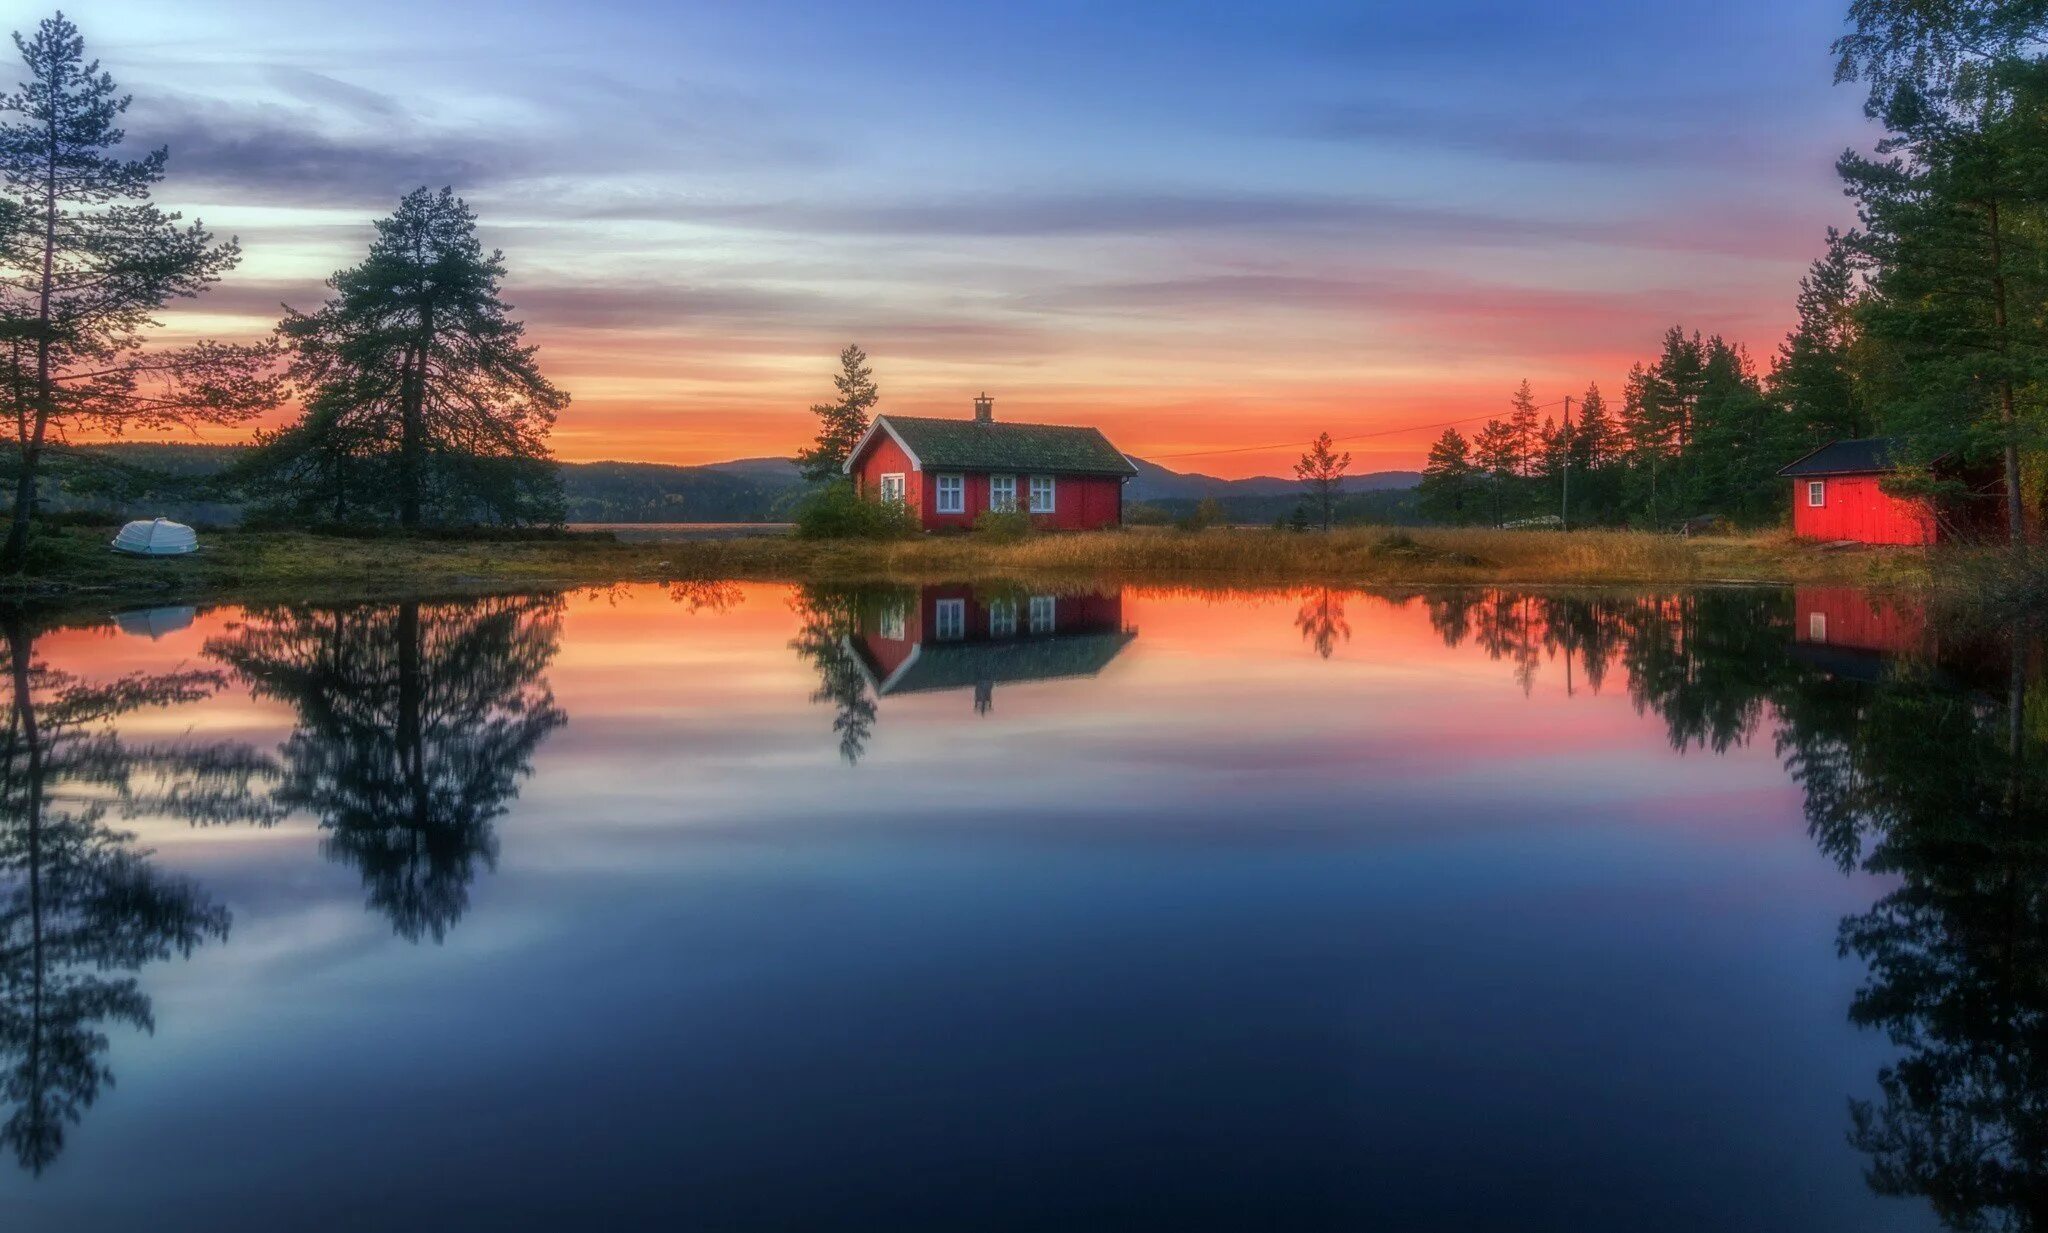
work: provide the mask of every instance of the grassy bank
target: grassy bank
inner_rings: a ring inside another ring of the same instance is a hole
[[[1919,550],[1891,549],[1827,552],[1780,535],[1681,539],[1627,532],[1578,532],[1357,529],[1325,535],[1252,530],[1215,530],[1199,533],[1152,530],[1034,537],[1010,544],[970,537],[929,537],[897,542],[811,542],[779,537],[711,541],[622,543],[597,534],[517,541],[328,538],[299,533],[225,532],[207,535],[205,550],[191,557],[159,560],[127,558],[107,550],[111,528],[58,528],[39,539],[30,570],[0,585],[5,597],[62,602],[66,598],[291,600],[686,579],[970,581],[1012,577],[1251,586],[1300,584],[1385,585],[1482,583],[1675,585],[1735,582],[1827,582],[1907,589],[1929,584],[1928,557]]]

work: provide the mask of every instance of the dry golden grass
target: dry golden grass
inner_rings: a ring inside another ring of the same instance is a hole
[[[199,556],[173,560],[137,560],[113,555],[98,532],[74,528],[50,534],[30,575],[12,582],[15,595],[136,593],[182,597],[285,599],[690,579],[974,581],[1005,578],[1198,584],[1208,586],[1487,584],[1670,585],[1722,582],[1832,582],[1907,587],[1928,583],[1928,555],[1908,548],[1825,552],[1781,534],[1687,539],[1619,531],[1392,530],[1369,527],[1325,534],[1233,529],[1190,533],[1163,529],[1039,536],[1012,543],[991,543],[972,537],[929,537],[896,542],[812,542],[779,537],[712,541],[621,543],[593,535],[520,542],[329,538],[289,533],[218,533]]]

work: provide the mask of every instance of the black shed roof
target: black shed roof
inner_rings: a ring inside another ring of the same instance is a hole
[[[926,472],[949,469],[1005,472],[1124,476],[1136,475],[1136,467],[1096,428],[884,415],[876,418],[875,429],[892,433]]]
[[[1777,474],[1782,477],[1795,478],[1853,474],[1886,473],[1897,469],[1895,459],[1900,454],[1897,438],[1880,437],[1836,441],[1811,452],[1783,468]]]

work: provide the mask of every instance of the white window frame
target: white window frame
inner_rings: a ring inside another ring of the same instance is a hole
[[[988,510],[996,512],[1014,512],[1017,508],[1017,476],[1009,474],[991,474],[988,479]]]
[[[1824,644],[1828,642],[1828,629],[1827,614],[1823,611],[1816,611],[1808,614],[1808,640],[1815,643]]]
[[[1826,482],[1822,480],[1810,480],[1807,485],[1807,503],[1810,508],[1824,508],[1826,504]]]
[[[936,487],[936,512],[942,514],[963,514],[965,510],[965,480],[963,475],[953,474],[942,474],[935,477]]]
[[[885,605],[882,610],[878,624],[878,633],[881,638],[892,641],[905,641],[907,636],[907,615],[904,603],[896,602]]]
[[[1056,597],[1049,595],[1030,596],[1029,605],[1028,629],[1033,635],[1055,633],[1056,621]]]
[[[1031,476],[1029,482],[1029,511],[1034,514],[1052,513],[1056,511],[1056,476]],[[1041,491],[1044,496],[1041,504]]]
[[[934,612],[934,637],[941,640],[958,640],[964,638],[966,630],[966,606],[964,598],[948,598],[935,601]]]
[[[1015,637],[1018,625],[1018,609],[1015,599],[996,599],[989,602],[988,609],[988,632],[991,637]]]
[[[907,503],[907,485],[905,473],[883,473],[879,478],[879,498],[883,503],[903,505]]]

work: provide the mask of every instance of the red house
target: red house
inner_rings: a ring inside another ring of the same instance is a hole
[[[2001,505],[1989,496],[1995,492],[1996,477],[1949,467],[1937,459],[1936,468],[1966,481],[1971,495],[1938,508],[1927,499],[1895,496],[1882,491],[1882,480],[1897,472],[1898,443],[1891,437],[1836,441],[1811,452],[1777,472],[1792,481],[1793,529],[1801,537],[1834,541],[1847,540],[1879,545],[1928,545],[1954,538],[1972,538],[1995,533],[2002,527]]]
[[[909,505],[925,530],[966,529],[985,511],[1024,511],[1042,528],[1062,530],[1093,530],[1121,525],[1124,484],[1137,470],[1096,428],[994,422],[991,397],[977,396],[972,421],[890,415],[877,416],[848,459],[845,469],[863,495]]]

